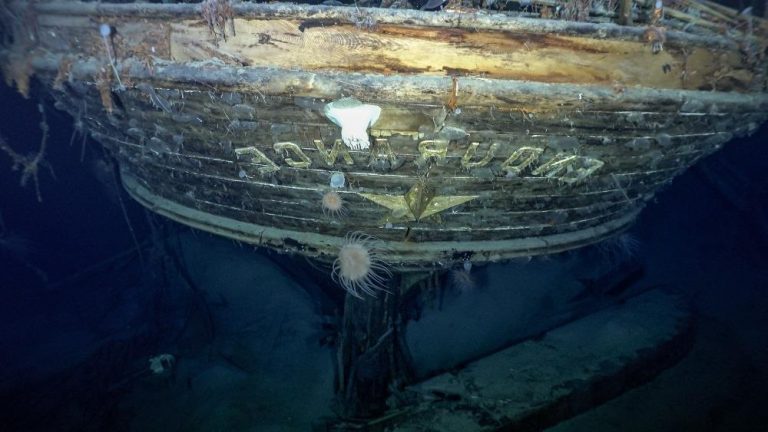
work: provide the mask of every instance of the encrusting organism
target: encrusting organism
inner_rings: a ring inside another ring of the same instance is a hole
[[[609,265],[614,266],[619,265],[627,261],[636,259],[641,247],[640,241],[633,235],[629,233],[624,233],[607,239],[602,242],[597,244],[598,249]]]
[[[321,199],[321,203],[324,215],[334,218],[339,218],[344,216],[347,214],[347,210],[344,204],[344,200],[336,190],[344,187],[346,182],[344,174],[340,172],[334,172],[331,177],[330,184],[331,190],[324,193]]]
[[[663,49],[663,45],[666,40],[666,37],[664,29],[659,27],[648,27],[643,34],[643,38],[646,43],[651,44],[651,49],[653,54],[659,54]]]
[[[176,360],[175,356],[166,353],[153,357],[148,360],[149,364],[149,369],[156,375],[160,375],[171,371],[175,364]]]
[[[39,186],[38,174],[40,165],[47,167],[52,177],[56,177],[52,167],[45,159],[45,154],[46,150],[49,127],[47,123],[44,109],[42,104],[38,104],[38,109],[41,114],[41,119],[40,126],[42,133],[41,143],[37,153],[23,155],[18,153],[10,147],[4,139],[0,135],[0,150],[4,151],[13,161],[11,168],[14,171],[21,170],[20,182],[20,186],[25,187],[30,178],[33,180],[35,187],[38,202],[42,202],[42,199]]]
[[[21,96],[27,100],[29,97],[31,79],[34,72],[30,62],[29,58],[12,52],[8,54],[6,61],[0,67],[5,80],[5,84],[9,87],[15,87]]]
[[[474,277],[471,272],[472,268],[472,262],[468,259],[463,261],[461,268],[451,270],[448,275],[449,284],[452,289],[461,293],[471,291],[475,289],[477,285]]]
[[[347,292],[356,297],[362,299],[361,292],[376,297],[376,291],[387,291],[385,287],[386,281],[391,275],[391,271],[379,258],[376,251],[373,247],[374,239],[369,235],[359,232],[353,232],[346,235],[337,259],[333,262],[332,279],[343,287]]]
[[[27,7],[19,13],[9,6],[9,2],[2,1],[0,5],[0,42],[4,52],[3,61],[0,61],[0,68],[6,84],[11,88],[15,84],[16,89],[25,99],[29,98],[31,79],[35,72],[31,63],[31,52],[35,47],[38,37],[35,26],[26,26],[34,18],[32,14],[33,7]]]
[[[321,198],[323,212],[326,216],[334,218],[339,218],[346,215],[347,211],[344,205],[344,202],[341,196],[338,192],[332,190],[323,194],[322,199]]]
[[[201,3],[201,13],[208,26],[210,32],[214,37],[214,42],[217,46],[220,35],[226,43],[226,25],[229,21],[231,34],[235,37],[234,13],[228,0],[206,0]]]
[[[108,58],[116,79],[118,83],[118,90],[124,90],[125,88],[123,84],[120,79],[116,66],[115,62],[114,49],[111,38],[113,34],[113,29],[109,24],[103,23],[100,26],[100,32],[105,48],[107,52]]]
[[[381,114],[381,108],[375,105],[365,104],[354,98],[350,97],[346,97],[326,104],[323,110],[326,117],[341,128],[341,134],[343,143],[352,150],[364,150],[370,147],[370,140],[367,130],[377,122]]]

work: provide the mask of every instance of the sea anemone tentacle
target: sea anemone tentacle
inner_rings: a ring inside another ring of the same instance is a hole
[[[379,291],[389,292],[386,288],[387,280],[393,275],[386,264],[381,259],[378,251],[374,246],[376,241],[372,236],[356,231],[347,234],[332,267],[332,280],[342,286],[347,292],[356,297],[362,299],[361,293],[376,297]]]

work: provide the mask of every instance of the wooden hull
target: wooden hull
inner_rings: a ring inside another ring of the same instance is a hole
[[[625,229],[655,192],[691,165],[735,137],[753,132],[766,118],[765,63],[745,60],[740,43],[719,36],[706,37],[668,31],[661,52],[650,47],[646,28],[501,17],[493,15],[407,11],[248,4],[235,7],[234,35],[228,26],[210,33],[196,6],[51,3],[33,7],[39,40],[26,67],[18,67],[18,48],[5,50],[6,74],[19,82],[34,72],[50,89],[59,106],[87,124],[87,130],[119,160],[125,187],[140,203],[177,221],[238,240],[332,262],[348,233],[362,232],[375,238],[380,257],[398,270],[448,266],[464,260],[482,262],[557,252],[593,243]],[[339,100],[381,110],[360,138],[367,145],[356,149],[326,108]],[[125,89],[119,89],[95,20],[111,24],[117,70]],[[323,208],[323,195],[333,190],[342,198],[344,211]],[[342,188],[330,180],[338,172],[344,177]]]

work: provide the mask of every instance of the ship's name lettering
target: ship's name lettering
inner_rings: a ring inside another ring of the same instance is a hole
[[[519,176],[528,168],[533,176],[557,179],[569,183],[577,182],[589,176],[603,166],[603,162],[595,158],[560,152],[548,160],[542,160],[544,148],[533,146],[523,146],[515,148],[505,159],[500,153],[501,143],[494,142],[480,150],[481,142],[470,142],[459,162],[462,168],[469,171],[486,166],[495,159],[503,159],[499,166],[500,175],[515,177]],[[330,147],[321,140],[317,139],[312,141],[312,148],[309,153],[314,156],[314,160],[300,145],[290,141],[275,142],[273,148],[278,157],[271,158],[255,146],[234,149],[240,169],[248,176],[267,176],[279,171],[282,164],[295,168],[308,168],[317,163],[330,167],[341,165],[351,166],[355,164],[354,152],[360,162],[360,151],[351,151],[340,139],[336,139]],[[414,161],[419,167],[426,164],[444,162],[448,157],[449,141],[439,139],[421,140],[417,145],[418,155]],[[402,157],[394,152],[386,138],[376,138],[367,154],[367,162],[370,166],[377,160],[388,161],[394,169],[402,165]]]

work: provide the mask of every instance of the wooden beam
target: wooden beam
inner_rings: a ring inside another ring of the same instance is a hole
[[[619,8],[619,24],[626,26],[629,26],[633,24],[632,17],[632,0],[621,0]]]

